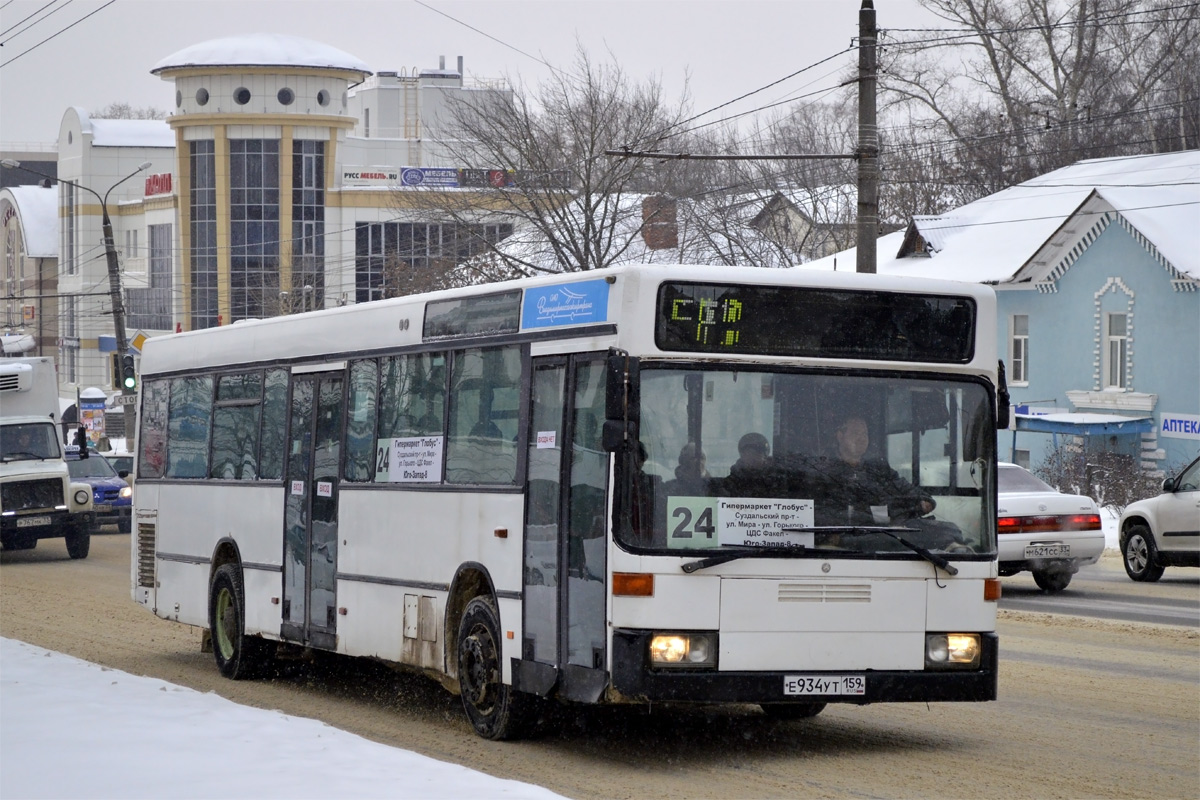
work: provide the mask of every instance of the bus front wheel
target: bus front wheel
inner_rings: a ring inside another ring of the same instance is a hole
[[[260,677],[270,665],[269,643],[258,637],[247,636],[245,631],[244,592],[241,572],[237,564],[223,564],[214,575],[210,590],[209,619],[213,650],[217,666],[222,675],[235,680]]]
[[[528,732],[531,721],[531,709],[534,699],[503,683],[500,629],[497,611],[490,599],[476,597],[467,604],[459,627],[457,654],[458,678],[464,709],[475,731],[483,738],[497,740],[519,738]]]

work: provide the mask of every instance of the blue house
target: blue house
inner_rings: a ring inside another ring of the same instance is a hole
[[[878,239],[878,272],[985,283],[995,288],[998,300],[998,350],[1004,357],[1015,414],[1011,432],[999,434],[1000,457],[1036,468],[1058,444],[1070,443],[1087,450],[1127,454],[1150,475],[1181,466],[1200,454],[1200,151],[1082,161],[936,216],[915,217],[906,229]],[[846,251],[800,268],[854,269],[856,253]]]

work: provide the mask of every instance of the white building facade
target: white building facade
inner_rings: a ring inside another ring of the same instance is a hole
[[[46,225],[45,215],[57,213],[57,329],[41,340],[38,354],[56,357],[62,396],[73,398],[80,387],[114,388],[114,325],[102,221],[104,204],[113,223],[128,335],[136,353],[136,337],[229,324],[239,320],[372,300],[385,295],[385,270],[396,264],[415,268],[462,256],[458,226],[404,199],[406,188],[484,185],[489,171],[477,165],[453,164],[439,141],[446,138],[450,104],[461,98],[511,99],[503,85],[465,84],[461,67],[373,73],[361,60],[327,45],[290,36],[255,34],[203,42],[161,59],[150,71],[175,85],[175,107],[166,121],[94,120],[79,108],[67,109],[59,131],[57,209],[41,208],[25,226]],[[501,239],[512,228],[491,220],[487,235]]]

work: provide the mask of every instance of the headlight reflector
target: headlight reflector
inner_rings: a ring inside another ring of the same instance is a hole
[[[926,638],[926,654],[925,659],[926,667],[935,669],[958,668],[978,668],[981,658],[981,642],[979,634],[948,633],[950,634],[929,634]]]
[[[650,662],[652,667],[667,668],[683,668],[714,667],[716,659],[715,635],[711,634],[660,633],[652,636],[650,642]]]

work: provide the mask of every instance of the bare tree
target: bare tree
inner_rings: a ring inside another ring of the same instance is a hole
[[[881,83],[885,110],[910,109],[915,123],[925,127],[924,143],[939,147],[959,164],[957,180],[978,183],[977,197],[1083,158],[1188,148],[1197,146],[1196,47],[1200,30],[1193,8],[1158,0],[921,0],[922,4],[963,34],[917,33],[890,45]],[[907,144],[910,158],[922,154],[920,143]]]
[[[1166,465],[1153,469],[1144,469],[1139,457],[1128,453],[1111,451],[1102,446],[1095,446],[1085,437],[1069,437],[1060,446],[1047,445],[1044,462],[1033,472],[1062,492],[1083,494],[1094,498],[1099,505],[1111,507],[1119,512],[1132,502],[1157,495],[1160,491],[1164,474],[1177,474],[1183,465]]]
[[[473,166],[478,188],[401,190],[406,194],[397,204],[407,214],[432,214],[455,222],[458,238],[472,240],[459,249],[471,254],[468,270],[454,269],[458,280],[522,276],[548,272],[590,270],[619,263],[640,232],[642,209],[634,196],[669,187],[674,166],[604,155],[606,150],[627,146],[634,150],[651,147],[685,117],[686,91],[679,101],[668,102],[658,81],[633,82],[616,64],[598,64],[580,47],[571,71],[556,71],[534,90],[515,89],[511,101],[494,93],[452,101],[449,116],[450,138],[442,143],[456,163]],[[503,221],[513,224],[514,233],[501,245],[480,226]]]
[[[114,102],[103,108],[91,112],[90,117],[94,119],[156,120],[164,120],[168,116],[165,111],[151,106],[137,107],[125,102]]]

